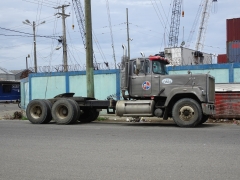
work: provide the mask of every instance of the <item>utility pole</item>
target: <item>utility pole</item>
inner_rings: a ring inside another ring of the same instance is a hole
[[[26,59],[26,69],[28,69],[28,65],[27,56]]]
[[[86,68],[87,92],[87,96],[93,98],[94,98],[94,80],[93,69],[94,71],[93,62],[93,53],[92,36],[92,27],[91,10],[91,0],[85,0],[85,20],[86,38]]]
[[[31,58],[30,57],[29,53],[28,56],[26,58],[26,68],[28,71],[28,62],[27,58]]]
[[[126,8],[126,12],[127,22],[127,35],[128,49],[128,58],[130,61],[130,44],[129,31],[129,27],[128,14],[128,8]]]
[[[37,61],[36,48],[36,35],[35,30],[36,32],[36,25],[34,20],[33,22],[33,26],[34,40],[34,65],[35,73],[37,73]]]
[[[68,70],[67,54],[67,47],[66,36],[66,32],[65,17],[66,19],[69,15],[70,17],[70,15],[65,14],[65,7],[67,7],[70,5],[61,5],[63,6],[59,6],[54,9],[62,9],[62,13],[57,13],[54,15],[58,15],[62,16],[62,20],[63,36],[62,40],[63,52],[63,59],[64,71],[67,72]]]
[[[27,18],[24,22],[23,20],[23,24],[25,24],[33,27],[33,31],[34,45],[34,69],[36,74],[37,72],[37,62],[36,47],[36,35],[35,30],[36,32],[36,26],[40,25],[45,23],[45,21],[42,22],[36,25],[35,22],[36,21],[33,21],[32,25],[28,19]]]

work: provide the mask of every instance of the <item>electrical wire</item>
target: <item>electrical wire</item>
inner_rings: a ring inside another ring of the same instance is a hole
[[[39,3],[28,1],[30,0],[21,0],[23,1],[35,4],[39,4]],[[48,7],[53,8],[53,7],[45,4],[42,6],[44,6]]]
[[[195,17],[194,21],[189,34],[186,44],[186,47],[190,47],[193,37],[193,36],[195,32],[196,28],[201,16],[200,15],[202,11],[203,7],[203,4],[204,0],[202,0],[198,8],[198,10]]]
[[[159,17],[159,14],[157,10],[154,5],[153,1],[151,0],[152,5],[155,11],[160,22],[163,28],[164,28],[164,24],[161,19],[161,17],[160,19],[161,13]]]
[[[109,4],[108,0],[106,0],[106,6],[108,15],[108,19],[110,31],[112,45],[113,55],[115,66],[115,70],[117,68],[116,65],[115,51],[114,47],[114,43],[112,29],[111,20],[110,11]]]

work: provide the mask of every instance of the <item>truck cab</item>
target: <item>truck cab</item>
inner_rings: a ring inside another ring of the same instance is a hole
[[[145,97],[146,98],[152,96],[156,96],[159,94],[160,90],[160,76],[163,76],[168,74],[166,69],[166,65],[169,64],[168,60],[163,57],[159,56],[151,56],[147,58],[139,58],[130,60],[129,79],[129,85],[130,85],[129,89],[129,93],[131,97],[137,98],[141,98]]]

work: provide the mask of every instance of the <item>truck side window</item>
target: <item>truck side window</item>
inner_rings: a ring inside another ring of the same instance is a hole
[[[144,73],[149,74],[150,72],[150,65],[149,61],[146,60],[144,61],[145,60],[141,61],[141,70],[140,68],[139,73],[146,74]],[[133,74],[136,74],[136,69],[137,71],[136,66],[136,61],[134,61],[133,64]]]
[[[145,73],[148,74],[150,73],[150,65],[149,61],[145,61]]]
[[[133,64],[133,74],[136,74],[136,61],[134,61]]]
[[[144,73],[144,61],[141,61],[141,66],[140,73]]]
[[[153,61],[152,65],[152,69],[153,73],[158,74],[164,74],[162,75],[169,74],[167,72],[166,65],[164,63],[157,61]]]
[[[158,61],[153,61],[152,70],[153,68],[153,73],[160,74],[165,74],[164,69],[162,68],[164,68],[162,64]]]

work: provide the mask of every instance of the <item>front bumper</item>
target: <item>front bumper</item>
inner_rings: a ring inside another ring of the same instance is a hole
[[[202,105],[202,110],[204,115],[215,115],[216,111],[215,113],[215,105],[213,104],[205,103],[200,104]]]

